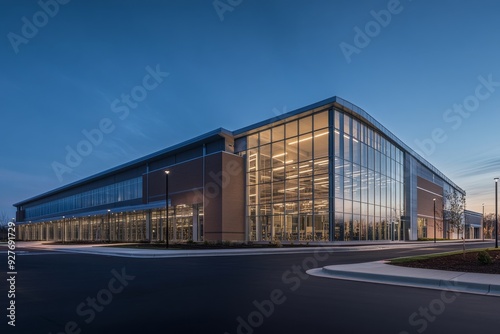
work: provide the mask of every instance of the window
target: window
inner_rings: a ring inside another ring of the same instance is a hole
[[[50,201],[45,203],[26,208],[26,218],[31,218],[81,209],[135,199],[142,197],[142,177],[138,177],[133,179],[128,180],[102,187],[93,189],[77,194]]]
[[[257,147],[259,143],[258,136],[258,132],[257,134],[253,134],[247,137],[247,142],[248,148],[250,148]]]
[[[329,133],[328,129],[318,131],[314,132],[314,158],[317,159],[319,158],[328,156],[328,147]]]
[[[284,125],[280,125],[273,128],[272,129],[272,141],[275,142],[284,139]]]
[[[271,132],[270,130],[266,130],[261,132],[260,131],[259,139],[259,143],[260,145],[267,144],[271,142]]]
[[[303,134],[308,133],[312,131],[312,116],[308,116],[308,117],[301,118],[299,121],[299,134]]]
[[[298,132],[297,131],[297,125],[298,125],[297,121],[293,121],[286,124],[285,131],[286,138],[297,136]]]
[[[317,130],[322,129],[328,127],[328,111],[323,111],[325,112],[316,113],[314,116],[314,130]]]

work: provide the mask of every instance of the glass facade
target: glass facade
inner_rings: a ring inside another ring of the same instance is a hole
[[[328,120],[328,111],[326,110],[247,136],[247,196],[248,230],[249,240],[298,240],[302,241],[329,240],[329,157],[328,144],[330,132]]]
[[[335,215],[334,240],[399,240],[403,239],[404,230],[401,225],[401,218],[404,208],[404,153],[379,133],[367,125],[347,114],[335,110],[333,123],[334,131],[333,141],[334,149],[334,173],[335,201],[334,205]]]
[[[125,212],[109,212],[105,214],[76,217],[65,217],[58,220],[18,225],[20,239],[25,240],[81,241],[149,241],[161,242],[165,240],[166,236],[165,208],[137,210]],[[197,233],[197,241],[203,241],[203,207],[200,203],[195,205],[180,205],[169,207],[169,240],[176,241],[186,241],[193,240],[195,228]],[[148,228],[148,220],[150,224],[150,232]]]
[[[417,221],[417,238],[427,238],[427,218],[423,218],[419,217]]]
[[[80,193],[33,206],[26,207],[26,219],[31,219],[48,215],[55,215],[59,213],[88,208],[135,199],[142,198],[142,177],[138,177],[106,186],[90,190]]]
[[[248,135],[246,150],[240,154],[245,155],[247,160],[247,223],[249,240],[260,241],[286,240],[290,241],[363,240],[398,240],[403,238],[401,219],[403,207],[403,169],[404,153],[380,134],[359,120],[336,110],[325,110]]]

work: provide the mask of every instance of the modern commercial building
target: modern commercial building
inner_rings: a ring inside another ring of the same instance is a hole
[[[157,241],[172,240],[293,241],[411,240],[421,237],[442,237],[448,235],[442,214],[447,205],[444,194],[454,191],[465,197],[465,192],[362,109],[338,97],[328,99],[232,132],[221,128],[155,153],[51,191],[17,203],[18,237],[24,240]]]

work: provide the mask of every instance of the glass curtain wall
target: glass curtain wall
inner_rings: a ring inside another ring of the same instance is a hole
[[[329,129],[329,112],[325,110],[247,136],[247,214],[249,240],[258,241],[289,240],[305,241],[328,240],[346,241],[357,240],[402,240],[404,232],[401,223],[403,204],[403,170],[404,156],[402,151],[370,127],[349,115],[336,110],[331,111],[333,128]],[[330,185],[332,188],[332,206],[333,227],[330,233],[329,196]],[[333,154],[329,159],[329,148]],[[330,160],[332,165],[329,173]]]
[[[334,240],[342,241],[361,240],[398,240],[403,238],[404,231],[401,225],[401,216],[403,216],[403,169],[404,157],[403,152],[377,132],[363,123],[347,114],[334,110],[334,131],[333,135],[334,155],[335,217]]]
[[[165,217],[165,209],[164,209],[140,210],[125,212],[110,212],[100,215],[91,215],[80,217],[67,217],[57,220],[38,223],[22,224],[18,225],[19,239],[24,240],[81,241],[121,241],[125,242],[148,241],[146,222],[148,213],[150,217],[150,225],[151,242],[165,241],[166,230]],[[180,205],[169,208],[169,216],[170,240],[185,241],[193,239],[193,214],[196,210],[198,222],[198,235],[201,241],[203,237],[203,211],[201,203],[194,206]]]
[[[62,212],[88,208],[102,205],[116,203],[128,200],[137,199],[142,197],[142,177],[138,177],[133,179],[123,181],[77,194],[58,199],[41,204],[31,206],[26,208],[26,218],[29,219]]]
[[[289,240],[308,241],[329,239],[329,219],[328,212],[329,208],[328,145],[329,132],[328,123],[328,111],[326,110],[254,134],[247,137],[247,203],[249,239],[258,241]]]

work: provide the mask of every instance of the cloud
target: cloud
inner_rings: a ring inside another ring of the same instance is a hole
[[[480,175],[484,176],[486,174],[492,174],[496,173],[500,174],[500,153],[488,152],[487,157],[485,154],[481,155],[477,155],[472,158],[467,158],[465,161],[459,162],[455,165],[461,167],[455,168],[454,175],[458,177],[471,177]]]

